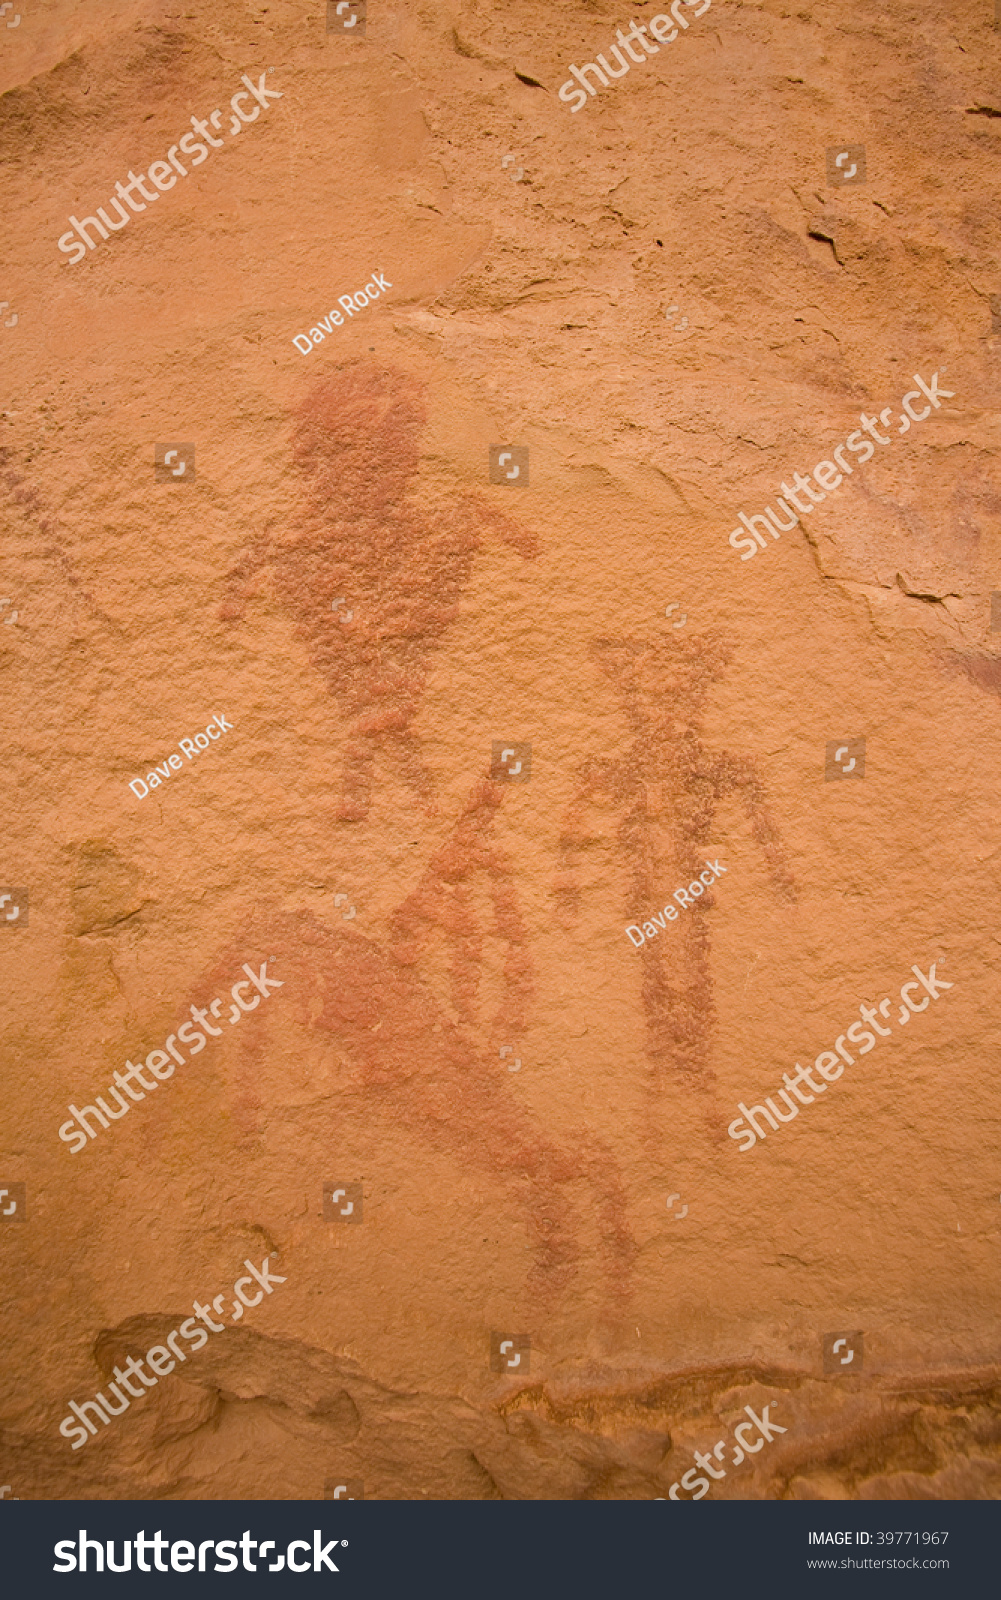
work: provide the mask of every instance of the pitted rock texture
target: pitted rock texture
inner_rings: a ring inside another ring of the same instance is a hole
[[[715,0],[678,38],[572,111],[558,89],[654,3],[617,13],[610,0],[370,0],[364,38],[328,36],[321,0],[171,8],[162,0],[24,0],[22,25],[0,40],[0,173],[6,222],[0,428],[3,884],[30,887],[30,921],[0,924],[5,1003],[0,1181],[27,1185],[27,1222],[0,1222],[0,1477],[19,1498],[314,1498],[348,1478],[373,1498],[661,1498],[753,1408],[786,1430],[711,1484],[714,1499],[1001,1498],[997,1153],[999,636],[990,630],[999,552],[999,50],[989,0],[941,8]],[[285,1281],[74,1451],[61,1421],[266,1255]],[[952,986],[745,1153],[726,1130],[860,1017],[932,964]],[[76,263],[56,241],[218,106],[220,147]],[[887,407],[892,441],[745,562],[728,535]],[[58,1129],[218,997],[217,1032],[76,1154]],[[627,938],[710,860],[726,871],[638,950]],[[837,1328],[864,1331],[863,1370],[824,1376],[821,1340]],[[827,742],[865,737],[865,779],[825,782]],[[866,183],[831,188],[825,152],[839,140],[866,147]],[[155,446],[194,441],[195,482],[155,482]],[[920,424],[896,427],[915,372],[949,394]],[[324,1220],[324,1185],[363,1184],[362,1224]],[[265,1002],[226,1020],[244,964],[281,982]],[[528,447],[529,487],[490,483],[489,450]],[[495,742],[532,745],[530,782],[491,778]],[[244,76],[276,96],[236,134],[227,109]],[[491,1372],[490,1337],[529,1335],[528,1371]],[[167,757],[220,714],[233,730],[173,769]],[[329,313],[379,273],[390,287],[337,324]],[[129,782],[168,765],[141,800]]]

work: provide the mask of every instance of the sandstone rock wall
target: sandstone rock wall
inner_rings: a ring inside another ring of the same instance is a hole
[[[997,1498],[1001,1492],[998,1330],[998,895],[999,491],[1001,38],[987,0],[862,8],[837,0],[677,3],[678,34],[574,109],[560,87],[657,7],[596,0],[370,0],[352,34],[316,0],[174,6],[166,0],[21,0],[0,22],[2,497],[3,1094],[0,1175],[3,1360],[0,1477],[19,1498],[316,1498],[340,1484],[374,1498],[664,1498],[719,1441],[713,1498]],[[758,547],[745,526],[864,425],[888,437]],[[157,160],[178,176],[77,256],[58,243]],[[174,1364],[107,1423],[80,1407],[158,1346]],[[751,1149],[730,1129],[797,1072],[805,1077]],[[732,1443],[749,1407],[786,1430],[749,1454]],[[72,1113],[100,1097],[118,1117],[79,1147]],[[933,967],[951,988],[913,1010],[901,988]],[[864,183],[828,174],[838,145],[865,148]],[[497,447],[529,452],[523,478],[497,466]],[[710,862],[722,867],[702,894],[674,899]],[[244,1262],[281,1280],[258,1294]]]

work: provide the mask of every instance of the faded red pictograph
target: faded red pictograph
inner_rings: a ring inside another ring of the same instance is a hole
[[[523,1036],[529,1021],[533,989],[531,948],[519,906],[516,865],[492,837],[494,818],[512,791],[485,775],[475,782],[445,841],[435,850],[417,883],[392,913],[383,944],[354,926],[327,926],[313,914],[263,913],[239,934],[277,957],[304,1025],[333,1038],[353,1069],[337,1094],[452,1157],[463,1166],[496,1176],[525,1209],[533,1248],[527,1287],[545,1301],[562,1291],[578,1270],[582,1221],[568,1196],[574,1184],[585,1184],[609,1292],[621,1296],[635,1255],[617,1163],[605,1143],[584,1130],[559,1140],[539,1131],[515,1097],[508,1073],[498,1071],[496,1040]],[[535,538],[470,494],[419,506],[414,496],[425,415],[418,384],[407,374],[354,365],[312,389],[295,418],[293,457],[307,490],[307,505],[288,538],[259,538],[234,572],[224,616],[238,617],[257,571],[270,567],[278,597],[350,726],[344,748],[338,817],[343,824],[365,821],[379,774],[400,773],[419,804],[433,810],[436,794],[412,726],[436,651],[440,650],[485,538],[495,536],[526,559],[535,554]],[[243,1129],[266,1116],[256,1090],[266,1037],[261,1029],[244,1047],[238,1091]],[[353,615],[350,627],[331,619],[331,597],[345,597]]]
[[[358,363],[312,387],[293,420],[292,455],[306,494],[302,512],[288,537],[258,537],[231,576],[224,618],[241,616],[250,582],[263,567],[271,568],[276,593],[348,722],[342,754],[339,818],[355,822],[367,818],[378,770],[396,770],[426,807],[433,808],[435,787],[412,729],[435,655],[455,618],[477,554],[488,537],[497,539],[528,560],[536,554],[536,538],[473,494],[439,495],[430,507],[418,499],[421,437],[426,418],[421,388],[409,374]],[[353,617],[341,624],[330,608],[341,596]]]
[[[752,756],[710,751],[702,739],[707,699],[732,658],[732,648],[718,635],[709,633],[652,644],[636,640],[595,639],[590,650],[596,666],[613,685],[633,738],[620,758],[589,757],[582,763],[579,784],[562,829],[559,868],[554,887],[567,930],[576,925],[588,853],[608,842],[618,858],[619,878],[626,886],[622,922],[635,921],[637,909],[660,903],[672,884],[696,878],[715,839],[716,817],[722,803],[733,794],[741,800],[777,896],[789,902],[796,896],[783,845],[768,809],[763,781]],[[692,1087],[706,1088],[712,1083],[711,1042],[715,1017],[707,910],[713,902],[714,885],[672,929],[671,936],[643,946],[641,990],[652,1088],[659,1089],[680,1078]]]

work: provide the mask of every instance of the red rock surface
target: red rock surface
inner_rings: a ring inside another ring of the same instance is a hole
[[[989,599],[998,578],[998,171],[1000,38],[986,0],[914,8],[717,0],[675,43],[572,113],[557,90],[646,4],[369,0],[365,37],[328,35],[319,0],[179,7],[164,0],[21,0],[21,24],[0,32],[4,253],[2,464],[5,620],[0,620],[5,885],[29,887],[30,918],[0,930],[5,1000],[1,1182],[27,1185],[27,1223],[0,1225],[4,1343],[0,1478],[25,1498],[313,1498],[348,1478],[372,1498],[655,1498],[763,1404],[787,1431],[711,1486],[713,1498],[997,1498],[1001,1492],[998,1354],[998,652]],[[858,427],[936,371],[953,396],[748,562],[728,534]],[[59,1423],[143,1352],[268,1255],[283,1284],[75,1451]],[[884,996],[893,996],[891,1037],[746,1154],[726,1128]],[[218,994],[222,1034],[77,1155],[57,1135],[64,1120]],[[55,241],[218,105],[222,148],[75,265]],[[727,874],[640,951],[626,938],[709,858]],[[378,271],[393,287],[303,356],[291,341]],[[219,713],[233,728],[140,801],[128,787]],[[228,994],[247,962],[283,984],[230,1031]],[[899,987],[933,962],[954,988],[901,1025]],[[825,1376],[820,1342],[832,1330],[863,1331],[864,1370]],[[824,782],[827,741],[866,737],[864,782]],[[837,140],[866,145],[866,184],[830,188],[824,152]],[[233,137],[227,108],[244,74],[282,96]],[[154,482],[155,445],[195,442],[195,483]],[[527,489],[488,482],[490,445],[529,447]],[[324,1220],[324,1185],[363,1183],[361,1226]],[[490,1333],[531,1337],[529,1373],[490,1371]],[[493,742],[532,744],[528,783],[491,779]]]

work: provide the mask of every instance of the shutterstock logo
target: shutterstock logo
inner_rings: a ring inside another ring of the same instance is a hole
[[[359,1225],[363,1219],[363,1186],[361,1182],[342,1180],[325,1184],[323,1191],[323,1212],[324,1220]]]
[[[22,1182],[8,1182],[0,1185],[0,1224],[7,1222],[18,1222],[22,1223],[26,1221],[26,1185]]]
[[[498,1333],[490,1333],[490,1365],[491,1371],[519,1377],[529,1375],[531,1340],[527,1334],[509,1335]]]
[[[0,927],[8,923],[21,927],[28,926],[28,888],[8,887],[0,891]]]
[[[846,144],[828,147],[826,153],[827,175],[828,182],[831,186],[840,187],[856,184],[865,184],[866,178],[865,145]]]
[[[169,1541],[159,1529],[151,1538],[142,1530],[131,1540],[123,1540],[122,1561],[117,1561],[116,1540],[106,1540],[108,1572],[131,1572],[133,1547],[135,1551],[137,1570],[143,1572],[235,1572],[238,1568],[246,1572],[279,1572],[285,1569],[298,1573],[339,1572],[330,1553],[349,1543],[335,1538],[323,1544],[322,1530],[314,1529],[312,1543],[305,1539],[291,1540],[284,1553],[278,1553],[277,1541],[252,1538],[248,1528],[239,1539],[208,1539],[197,1542],[197,1569],[195,1543],[185,1540]],[[53,1553],[58,1558],[52,1569],[56,1573],[87,1572],[88,1556],[93,1560],[95,1571],[103,1573],[105,1569],[105,1548],[100,1541],[88,1537],[86,1529],[80,1529],[78,1538],[66,1538],[55,1543]],[[209,1551],[214,1555],[214,1566],[208,1567]],[[306,1552],[303,1560],[298,1559],[298,1551]],[[153,1567],[146,1558],[152,1554]]]
[[[194,482],[196,477],[195,466],[195,448],[194,443],[155,444],[155,481],[167,483],[181,481],[188,483]]]
[[[343,33],[350,37],[362,37],[366,31],[366,0],[328,0],[326,28],[327,33]]]
[[[491,483],[507,486],[529,487],[529,447],[508,445],[490,445],[489,450],[489,479]]]
[[[530,780],[531,766],[531,743],[494,741],[492,747],[491,768],[490,775],[492,780],[498,782],[526,782]]]
[[[823,1334],[822,1342],[823,1372],[828,1375],[833,1374],[854,1373],[862,1370],[864,1355],[864,1340],[862,1331]]]

